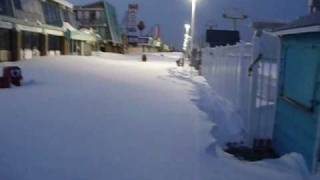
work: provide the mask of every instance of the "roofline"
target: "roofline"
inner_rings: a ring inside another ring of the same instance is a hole
[[[74,9],[75,11],[79,11],[83,10],[84,11],[89,11],[87,10],[91,11],[90,10],[94,11],[98,11],[102,10],[103,12],[104,8],[89,8],[81,6],[75,6]]]
[[[80,5],[77,5],[77,7],[86,8],[88,8],[84,6],[89,6],[101,3],[102,3],[104,6],[106,2],[103,0],[97,0],[95,1]]]
[[[320,25],[312,25],[314,26],[301,27],[290,29],[278,30],[280,31],[273,32],[274,34],[280,36],[296,34],[310,33],[315,32],[320,32]]]
[[[66,0],[51,0],[59,4],[61,4],[69,8],[73,9],[74,5]]]

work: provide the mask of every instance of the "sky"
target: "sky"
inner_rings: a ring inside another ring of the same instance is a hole
[[[222,18],[223,12],[233,12],[235,8],[237,13],[249,15],[249,19],[241,23],[239,28],[243,40],[250,40],[252,33],[250,26],[251,23],[255,21],[273,21],[288,22],[306,14],[307,14],[307,8],[308,0],[198,0],[197,11],[197,20],[196,35],[198,39],[203,39],[205,31],[209,24],[214,26],[218,29],[231,29],[233,24],[229,21]],[[160,24],[161,28],[162,39],[168,44],[177,48],[181,48],[184,35],[184,24],[190,23],[191,15],[191,0],[107,0],[116,7],[118,14],[118,18],[120,22],[123,18],[126,10],[129,3],[138,3],[140,7],[139,12],[139,19],[145,21],[147,28],[151,28],[155,24]],[[97,0],[68,0],[76,5],[99,1]]]

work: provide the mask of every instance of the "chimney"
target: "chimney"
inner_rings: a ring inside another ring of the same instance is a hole
[[[319,11],[320,11],[320,0],[309,0],[309,10],[311,14],[315,13]]]

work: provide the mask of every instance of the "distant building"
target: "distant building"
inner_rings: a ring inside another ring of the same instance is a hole
[[[136,45],[139,41],[138,29],[137,26],[138,24],[137,15],[139,7],[139,5],[137,4],[129,4],[125,19],[125,23],[126,33],[128,41],[128,43],[132,45]]]
[[[75,19],[73,15],[73,5],[65,0],[2,0],[0,6],[0,61],[14,61],[24,59],[29,59],[36,56],[71,54],[77,50],[77,54],[84,54],[85,44],[95,41],[95,35],[77,30]],[[72,49],[71,45],[75,43],[79,45],[77,48]],[[75,33],[79,34],[76,37],[71,35]],[[87,48],[92,48],[89,44]]]
[[[309,0],[309,9],[310,13],[314,13],[320,11],[320,0]]]
[[[88,5],[77,6],[73,9],[76,15],[76,20],[80,23],[80,27],[85,28],[91,28],[95,30],[100,37],[99,46],[100,46],[100,50],[105,51],[120,51],[123,44],[121,29],[118,23],[116,11],[115,7],[109,3],[105,1],[98,1],[98,2],[87,4]]]

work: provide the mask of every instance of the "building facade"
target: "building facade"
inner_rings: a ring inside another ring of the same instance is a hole
[[[81,42],[84,44],[90,43],[95,41],[94,34],[85,33],[80,37],[72,39],[72,36],[67,36],[70,29],[77,31],[76,28],[76,24],[73,12],[73,5],[64,0],[2,0],[0,7],[0,36],[1,40],[0,47],[0,61],[14,61],[32,58],[38,56],[71,54],[71,50],[70,45],[72,40]],[[83,51],[84,45],[78,48],[79,54]],[[71,28],[65,28],[67,27],[73,27]]]
[[[105,1],[100,1],[93,3],[89,4],[75,7],[74,11],[75,11],[77,21],[80,23],[80,27],[85,28],[90,28],[94,29],[99,36],[99,50],[106,52],[121,52],[122,50],[123,43],[121,29],[118,23],[117,18],[116,10],[114,6],[109,3]]]

